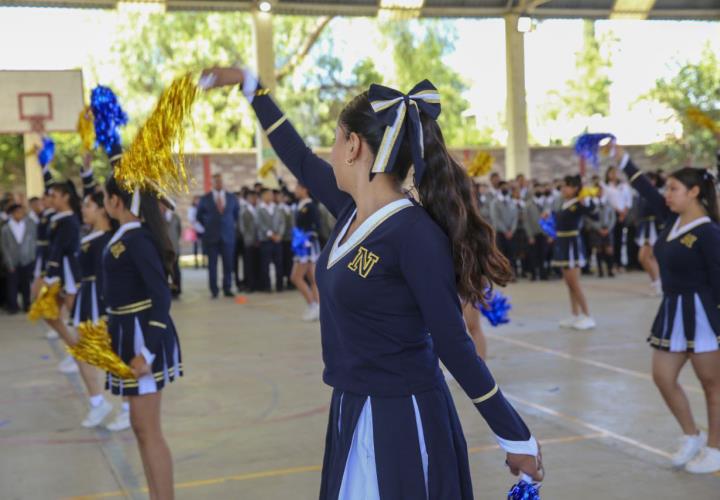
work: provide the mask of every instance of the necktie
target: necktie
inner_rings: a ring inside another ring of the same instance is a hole
[[[218,193],[216,196],[216,204],[218,211],[222,214],[224,210],[224,202],[223,198],[222,193]]]

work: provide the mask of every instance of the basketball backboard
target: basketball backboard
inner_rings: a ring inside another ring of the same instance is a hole
[[[84,95],[82,70],[62,70],[60,71],[0,71],[0,134],[39,132],[75,132],[78,117],[84,106]]]

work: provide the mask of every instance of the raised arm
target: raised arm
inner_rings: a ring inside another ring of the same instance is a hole
[[[231,68],[206,70],[201,81],[213,83],[203,85],[209,88],[239,84],[252,106],[274,150],[280,159],[303,185],[307,186],[313,196],[322,202],[336,218],[351,201],[350,196],[339,190],[331,166],[312,152],[307,146],[284,114],[278,107],[268,92],[249,70]]]
[[[449,241],[439,227],[420,217],[406,229],[404,245],[400,257],[403,275],[422,312],[425,323],[432,336],[435,348],[439,357],[461,386],[491,428],[499,445],[510,455],[538,456],[538,444],[519,415],[505,398],[483,360],[477,356],[473,343],[466,330],[455,282],[455,274]],[[540,480],[536,462],[527,460],[522,470]],[[528,464],[536,464],[535,468],[526,469]]]
[[[627,176],[631,184],[648,203],[655,214],[660,217],[665,218],[670,215],[670,211],[665,202],[664,198],[657,189],[650,182],[647,178],[633,163],[628,153],[625,152],[621,158],[619,166]]]

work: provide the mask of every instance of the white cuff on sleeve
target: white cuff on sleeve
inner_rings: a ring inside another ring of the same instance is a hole
[[[630,158],[628,153],[626,151],[620,161],[619,165],[618,165],[620,170],[624,170],[624,169],[627,165],[628,162]]]
[[[531,436],[529,440],[525,441],[514,441],[506,440],[495,435],[495,438],[500,447],[507,453],[527,455],[536,457],[538,454],[538,447],[537,442],[534,437]]]
[[[242,91],[248,100],[251,105],[259,84],[258,78],[253,71],[246,67],[244,67],[243,70],[244,76],[242,88]]]

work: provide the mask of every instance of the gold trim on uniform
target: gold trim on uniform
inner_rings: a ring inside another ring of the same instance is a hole
[[[272,133],[274,131],[286,121],[287,121],[287,117],[284,115],[265,130],[266,134],[268,135]]]
[[[54,261],[48,261],[47,264],[47,266],[52,267],[59,267],[59,263]]]
[[[632,175],[629,181],[631,184],[639,177],[643,174],[642,171],[637,171],[636,173]]]
[[[498,392],[499,388],[497,384],[496,383],[492,390],[489,391],[489,392],[482,396],[474,399],[472,399],[472,403],[475,404],[479,404],[484,402],[491,398]]]
[[[94,276],[90,276],[84,277],[83,276],[82,281],[96,281],[96,276],[92,275]]]
[[[126,305],[115,308],[108,308],[107,312],[114,315],[125,315],[143,311],[152,308],[152,303],[151,299],[147,299],[142,301],[131,304]]]
[[[153,326],[165,329],[167,328],[167,325],[163,323],[156,321],[152,320],[148,322],[149,326]]]
[[[138,379],[120,379],[112,375],[111,376],[110,385],[114,387],[120,387],[121,383],[122,383],[123,388],[138,388]],[[157,371],[152,374],[156,382],[164,380],[165,376],[165,371]],[[175,370],[175,366],[170,366],[167,371],[168,378],[176,376]],[[178,366],[179,371],[183,371],[182,362]]]
[[[580,235],[578,230],[573,230],[571,231],[557,231],[556,234],[557,237],[572,237]]]

